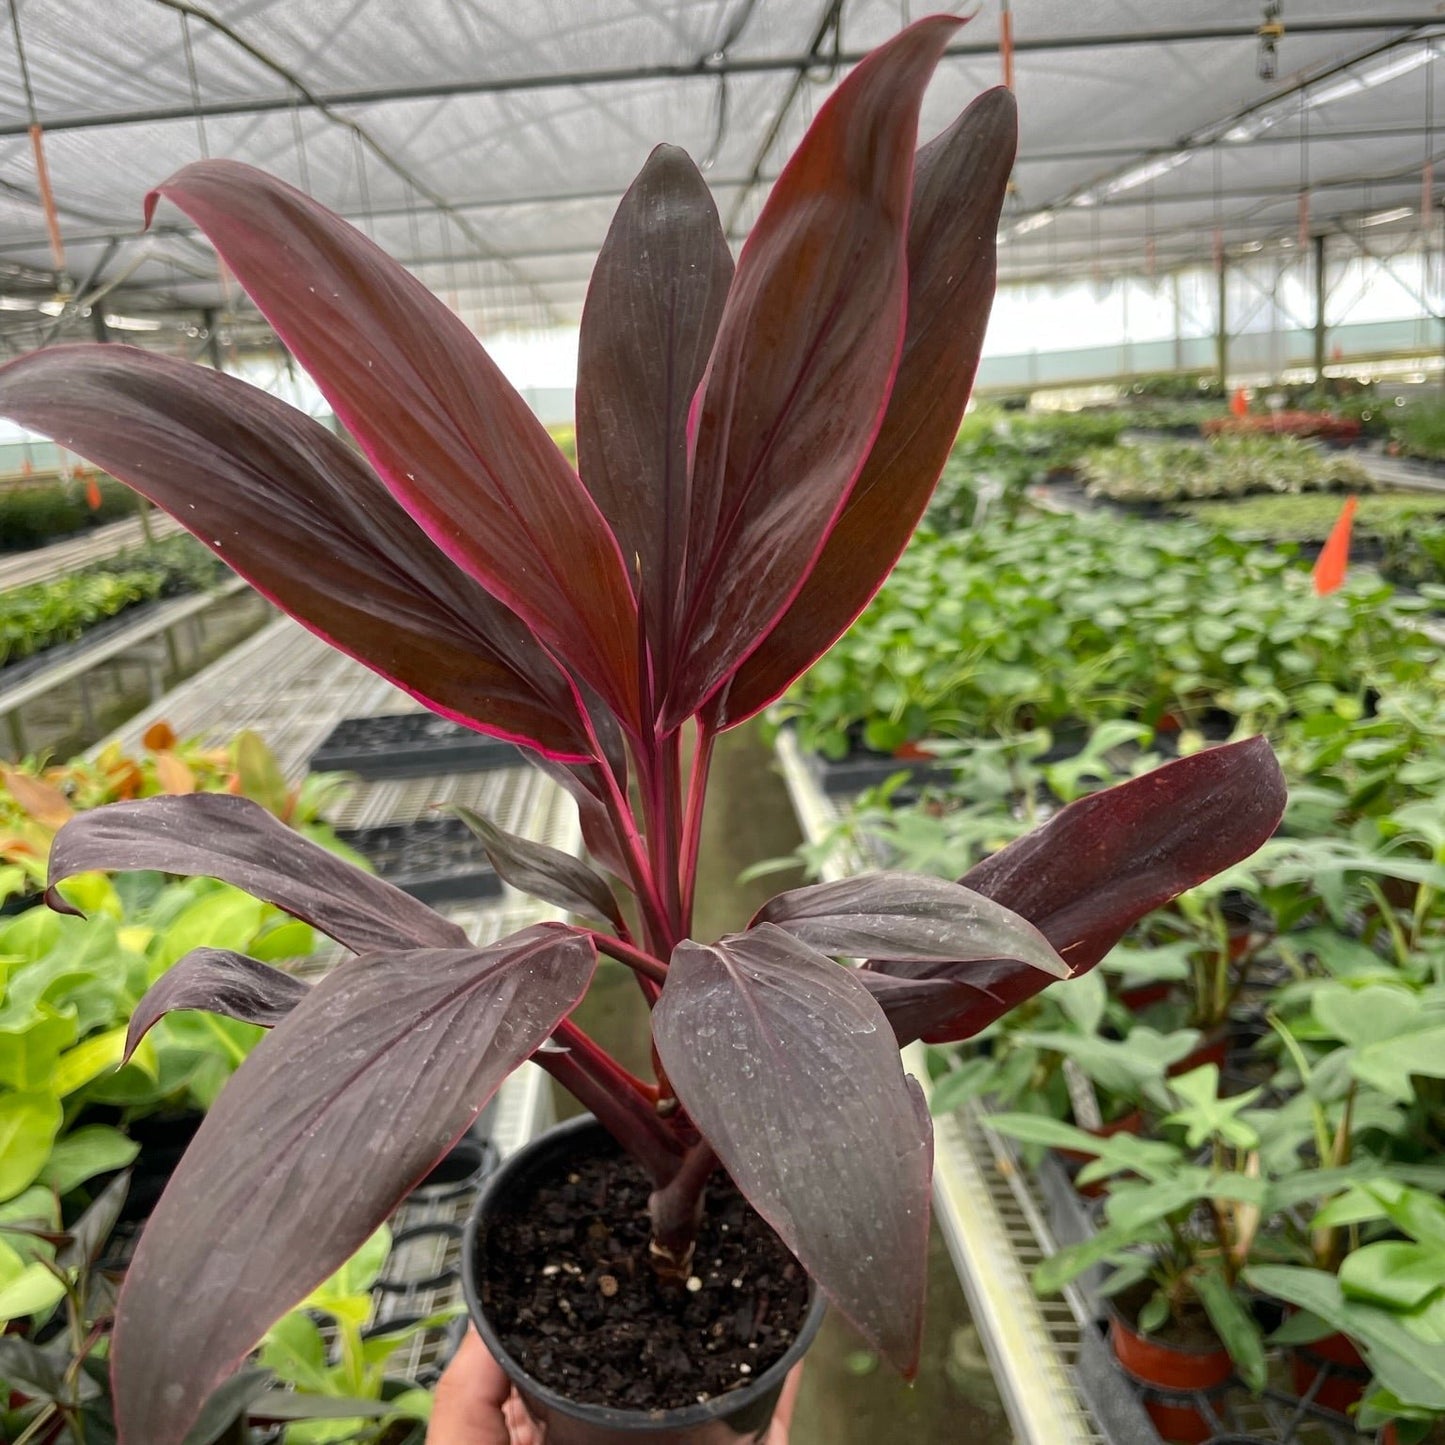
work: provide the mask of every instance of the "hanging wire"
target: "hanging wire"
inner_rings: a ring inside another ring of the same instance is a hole
[[[300,187],[306,194],[311,194],[311,185],[308,160],[301,117],[302,98],[298,92],[291,111],[293,138],[297,156]]]
[[[199,153],[203,159],[209,159],[210,154],[205,119],[201,103],[200,89],[189,24],[189,15],[183,11],[179,13],[184,58],[188,77],[190,94],[196,124]]]
[[[1310,231],[1310,178],[1309,155],[1309,108],[1306,102],[1305,93],[1302,89],[1299,94],[1300,102],[1300,170],[1298,208],[1298,244],[1302,253],[1308,250]]]
[[[725,67],[732,48],[743,36],[757,8],[758,0],[741,0],[711,53],[700,63],[721,67],[714,102],[714,119],[712,139],[700,167],[704,171],[711,169],[716,163],[725,136],[730,115],[729,75]]]
[[[309,88],[294,71],[223,19],[192,0],[151,0],[156,4],[199,20],[296,90],[306,104],[334,124],[344,127],[369,148],[379,161],[422,196],[436,210],[451,216],[458,229],[479,252],[491,257],[512,274],[520,285],[532,292],[551,320],[560,323],[562,319],[534,286],[530,277],[513,262],[500,254],[470,222],[461,217],[443,195],[429,187],[361,123],[343,114]]]
[[[48,234],[53,264],[59,288],[66,290],[66,255],[44,149],[43,128],[40,124],[27,57],[22,37],[19,16],[19,0],[9,0],[10,16],[27,108],[30,138],[38,188]]]
[[[361,220],[365,231],[369,238],[375,240],[372,209],[366,163],[366,148],[359,134],[353,132],[352,139],[357,175],[357,179],[361,210]]]

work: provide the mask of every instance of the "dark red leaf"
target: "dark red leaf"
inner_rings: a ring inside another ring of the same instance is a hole
[[[981,862],[959,881],[1006,906],[1036,925],[1078,976],[1094,967],[1136,921],[1181,893],[1249,856],[1273,834],[1287,801],[1286,783],[1267,740],[1258,737],[1195,754],[1070,804],[1043,825]],[[922,1036],[934,1043],[969,1037],[1047,985],[1048,980],[1029,967],[1001,959],[989,964],[920,965],[879,961],[866,967],[900,978],[953,978],[985,989],[990,997],[976,999],[954,1014],[942,1013]]]
[[[977,366],[995,287],[997,223],[1017,147],[1016,107],[1009,91],[999,88],[979,96],[947,131],[918,151],[908,238],[908,316],[902,356],[887,411],[863,470],[806,583],[771,632],[715,701],[718,726],[735,726],[774,699],[836,641],[867,604],[897,560],[924,511],[957,434]]]
[[[355,952],[422,946],[465,947],[466,933],[409,894],[361,870],[291,829],[254,801],[232,795],[199,793],[115,803],[78,814],[57,833],[50,851],[47,900],[60,911],[73,912],[55,890],[66,878],[89,871],[154,869],[170,873],[215,877],[262,899],[311,924]]]
[[[359,231],[281,180],[232,160],[207,160],[185,166],[148,197],[148,218],[158,196],[173,202],[205,232],[263,314],[313,377],[394,495],[445,553],[511,609],[601,694],[624,721],[637,718],[636,608],[621,553],[602,516],[542,426],[457,315]]]
[[[576,857],[551,847],[505,831],[465,805],[449,804],[447,809],[461,819],[482,841],[486,855],[499,876],[518,890],[575,914],[600,919],[622,929],[623,922],[617,901],[605,879]]]
[[[776,927],[765,924],[710,946],[683,941],[673,952],[669,974],[652,1016],[655,1046],[678,1097],[738,1186],[840,1308],[880,1351],[909,1373],[916,1367],[922,1325],[933,1139],[927,1116],[902,1068],[893,1034],[856,971],[832,962]]]
[[[888,401],[903,335],[907,278],[906,239],[919,105],[932,70],[959,21],[936,16],[917,23],[864,59],[830,96],[782,173],[743,249],[702,389],[688,507],[685,573],[677,601],[676,655],[662,723],[676,727],[731,675],[783,613],[803,583],[868,456]]]
[[[938,968],[939,977],[899,977],[870,968],[861,968],[855,975],[879,1004],[894,1032],[897,1045],[901,1048],[939,1026],[940,1021],[955,1018],[971,1008],[989,1009],[995,999],[988,989],[947,975],[944,968]],[[955,964],[951,967],[961,975],[969,971],[967,966]]]
[[[757,912],[752,924],[773,923],[819,952],[840,957],[884,959],[919,963],[1006,957],[1022,961],[1056,978],[1068,977],[1068,968],[1034,925],[982,894],[936,877],[898,872],[862,875],[796,889],[774,897]]]
[[[687,154],[673,146],[658,146],[622,200],[592,274],[580,328],[576,413],[579,472],[616,536],[627,562],[645,581],[641,599],[653,663],[663,670],[672,655],[672,609],[680,588],[687,521],[687,424],[689,407],[707,365],[734,267],[710,191]],[[655,686],[665,687],[665,672],[659,672]]]
[[[308,993],[311,986],[273,966],[229,950],[214,948],[198,948],[183,956],[152,984],[135,1008],[128,1027],[123,1062],[127,1061],[143,1037],[165,1014],[177,1010],[201,1010],[269,1028],[279,1023]]]
[[[235,1369],[270,1325],[348,1259],[461,1134],[508,1074],[538,1048],[584,993],[596,963],[590,939],[559,924],[540,924],[484,949],[427,949],[379,953],[345,961],[322,979],[244,1061],[209,1113],[146,1226],[120,1296],[112,1358],[117,1415],[126,1445],[179,1445],[211,1390]]]
[[[590,755],[570,682],[517,618],[441,554],[360,457],[313,419],[254,387],[216,371],[126,346],[96,344],[58,347],[32,353],[0,371],[0,413],[55,438],[164,507],[253,585],[319,636],[381,673],[438,712],[505,737],[574,758]]]

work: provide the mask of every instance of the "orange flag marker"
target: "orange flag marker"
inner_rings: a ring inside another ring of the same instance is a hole
[[[1344,583],[1347,567],[1352,524],[1357,505],[1357,498],[1352,495],[1347,498],[1326,542],[1317,559],[1313,571],[1314,589],[1319,596],[1329,595]]]

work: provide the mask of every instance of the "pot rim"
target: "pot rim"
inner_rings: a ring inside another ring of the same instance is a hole
[[[525,1381],[525,1390],[550,1409],[595,1424],[644,1435],[704,1425],[716,1419],[721,1406],[740,1409],[778,1388],[811,1346],[826,1313],[826,1301],[815,1280],[809,1279],[809,1309],[792,1343],[779,1359],[742,1388],[711,1397],[705,1402],[671,1409],[626,1409],[576,1401],[534,1378],[503,1345],[483,1308],[477,1284],[478,1242],[482,1217],[498,1196],[504,1195],[512,1168],[535,1144],[564,1135],[599,1134],[611,1142],[611,1138],[591,1113],[554,1125],[506,1158],[484,1181],[465,1223],[462,1241],[462,1286],[471,1321],[488,1349],[514,1384]]]

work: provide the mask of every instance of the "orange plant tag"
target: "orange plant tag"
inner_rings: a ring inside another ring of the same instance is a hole
[[[1338,589],[1344,583],[1347,567],[1352,525],[1358,499],[1352,495],[1347,498],[1313,569],[1314,587],[1317,595],[1324,596]]]

